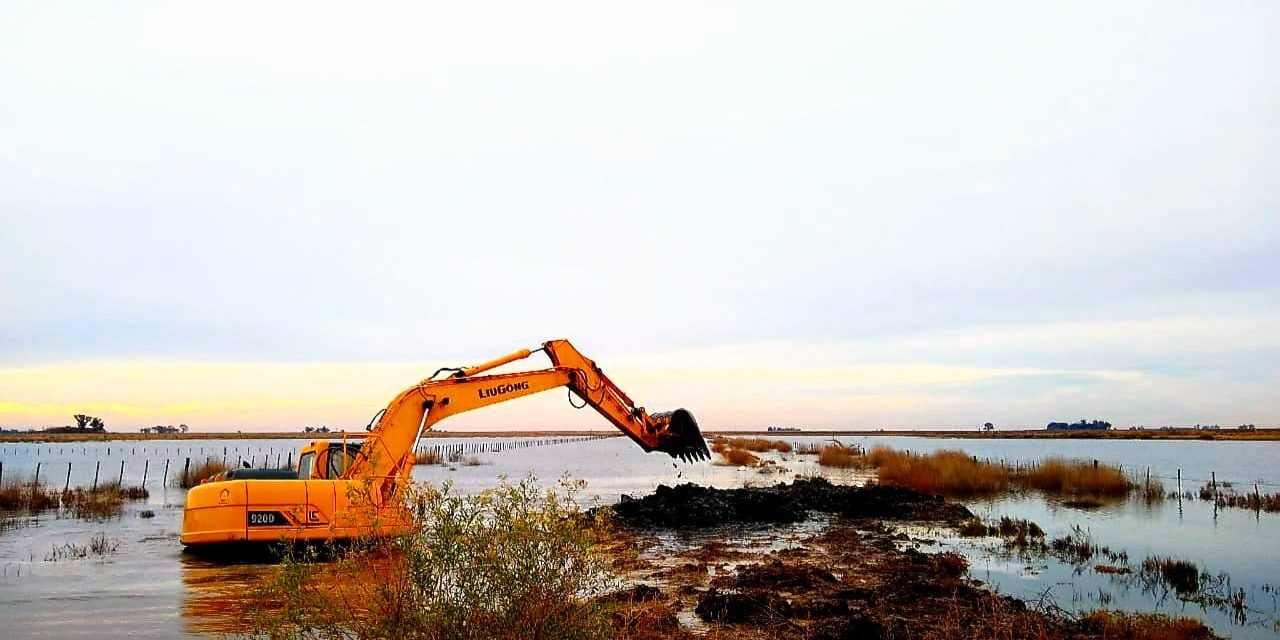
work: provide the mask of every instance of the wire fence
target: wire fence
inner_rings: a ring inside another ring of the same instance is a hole
[[[135,445],[115,443],[94,443],[79,445],[11,445],[0,447],[0,482],[42,482],[51,486],[96,488],[100,484],[113,483],[150,488],[169,486],[169,481],[193,466],[216,461],[232,468],[294,468],[298,448],[296,444],[219,444]],[[617,437],[614,433],[598,435],[524,438],[500,438],[436,442],[424,439],[415,450],[415,454],[432,450],[446,458],[485,454],[492,454]]]

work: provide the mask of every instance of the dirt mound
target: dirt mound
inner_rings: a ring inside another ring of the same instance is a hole
[[[790,605],[786,600],[769,591],[759,590],[742,593],[732,592],[721,592],[713,588],[699,598],[695,613],[704,621],[731,624],[749,622],[762,623],[789,618],[792,614]]]
[[[637,499],[626,496],[614,507],[615,517],[624,524],[636,527],[699,528],[735,523],[785,523],[805,520],[811,512],[824,512],[859,518],[869,518],[957,522],[970,518],[972,514],[961,505],[945,502],[942,498],[892,486],[875,486],[861,487],[834,485],[824,479],[814,478],[760,488],[719,489],[687,484],[670,487],[661,484],[653,494]]]
[[[779,559],[775,559],[767,564],[747,565],[740,568],[735,577],[724,580],[724,585],[740,589],[747,588],[769,588],[784,591],[791,591],[807,589],[823,584],[836,583],[836,577],[829,572],[807,564],[801,563],[788,564]]]

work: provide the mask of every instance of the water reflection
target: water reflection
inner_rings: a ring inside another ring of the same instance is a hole
[[[146,481],[152,495],[145,503],[129,504],[121,517],[103,523],[48,517],[0,532],[0,625],[5,638],[65,637],[219,635],[241,627],[254,587],[271,566],[261,563],[223,565],[183,554],[177,540],[185,491],[163,487],[164,463],[229,445],[232,459],[244,442],[138,447],[123,470],[126,483],[141,483],[147,467],[141,457],[154,455]],[[1045,593],[1065,608],[1083,609],[1103,606],[1205,617],[1220,633],[1237,638],[1275,637],[1260,621],[1275,613],[1280,565],[1280,515],[1216,507],[1202,499],[1127,500],[1090,506],[1024,495],[966,502],[971,509],[989,521],[1004,515],[1036,521],[1052,537],[1062,536],[1074,525],[1085,527],[1098,542],[1128,551],[1135,562],[1156,555],[1187,559],[1213,573],[1228,572],[1234,594],[1243,588],[1247,599],[1245,627],[1233,626],[1232,610],[1201,613],[1202,604],[1180,600],[1176,593],[1145,592],[1135,578],[1120,579],[1098,574],[1091,565],[1080,568],[1050,560],[1027,560],[971,549],[972,573],[1002,591],[1035,602]],[[481,466],[415,467],[414,478],[431,482],[452,481],[459,492],[468,493],[491,487],[500,475],[518,479],[532,473],[550,486],[565,473],[588,482],[586,498],[610,504],[623,494],[644,495],[660,484],[687,482],[719,487],[770,484],[802,475],[820,475],[842,484],[862,482],[865,473],[818,468],[812,457],[766,455],[785,460],[789,475],[706,464],[674,467],[666,456],[637,454],[633,443],[621,438],[481,455]],[[870,447],[877,443],[919,452],[950,448],[993,459],[1030,461],[1053,455],[1101,460],[1151,472],[1172,493],[1187,494],[1214,480],[1250,487],[1260,478],[1263,491],[1279,482],[1280,443],[1076,441],[966,441],[895,437],[842,437],[843,442]],[[26,445],[0,452],[6,478],[32,475],[37,461],[63,475],[66,464],[75,463],[70,484],[91,484],[97,459],[114,474],[120,474],[118,445],[93,444],[74,450],[32,453]],[[100,561],[42,562],[50,547],[68,542],[81,543],[102,532],[122,543],[116,553]],[[288,443],[262,442],[274,459]],[[784,436],[794,444],[825,441],[822,437]],[[143,519],[137,512],[154,509],[156,518]]]
[[[184,552],[181,556],[181,578],[184,589],[182,613],[188,632],[193,634],[222,636],[244,632],[256,589],[273,568],[272,564],[253,562],[214,561]]]

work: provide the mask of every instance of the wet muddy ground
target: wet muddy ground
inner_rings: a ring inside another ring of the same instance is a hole
[[[714,464],[673,466],[665,456],[639,455],[629,441],[618,438],[546,447],[507,447],[502,453],[480,454],[481,466],[425,466],[414,469],[415,479],[433,483],[450,481],[465,494],[492,487],[499,477],[520,478],[531,474],[551,485],[564,474],[587,482],[587,504],[620,504],[638,545],[617,559],[630,584],[654,587],[660,597],[645,601],[653,612],[669,611],[680,624],[675,633],[733,638],[734,623],[760,637],[800,637],[840,618],[792,615],[787,625],[706,621],[696,613],[700,597],[713,587],[722,595],[749,588],[729,584],[741,564],[801,557],[847,584],[850,575],[876,576],[877,567],[906,561],[875,546],[877,540],[890,537],[897,551],[958,552],[968,559],[969,586],[1011,595],[1034,607],[1061,608],[1073,617],[1100,608],[1196,617],[1222,636],[1248,640],[1280,637],[1280,554],[1280,516],[1237,509],[1219,510],[1206,501],[1129,501],[1085,509],[1020,494],[943,507],[967,509],[990,524],[1005,516],[1029,519],[1044,527],[1046,544],[1082,526],[1098,544],[1129,553],[1131,573],[1103,573],[1095,565],[1114,565],[1109,558],[1080,564],[1012,548],[1002,538],[962,538],[950,523],[961,511],[944,515],[930,505],[947,505],[934,497],[897,500],[903,511],[873,509],[889,493],[850,491],[872,478],[861,471],[820,467],[813,456],[768,452],[758,470]],[[30,477],[40,460],[64,482],[66,465],[75,462],[70,486],[89,486],[98,459],[107,478],[120,474],[128,485],[147,484],[151,498],[126,505],[122,516],[102,521],[44,516],[0,532],[0,636],[7,638],[82,637],[221,637],[223,620],[235,620],[239,602],[270,566],[211,564],[183,553],[177,540],[185,491],[163,486],[164,458],[201,454],[203,448],[267,447],[271,458],[289,455],[268,443],[147,443],[136,455],[152,457],[149,477],[142,458],[119,465],[120,443],[88,443],[72,457],[49,458],[49,447],[10,444],[0,455],[5,477]],[[961,447],[979,457],[1028,462],[1050,454],[1117,462],[1165,478],[1165,489],[1174,490],[1177,476],[1191,489],[1213,477],[1251,488],[1258,478],[1266,491],[1280,457],[1280,443],[1161,443],[1054,441],[1052,450],[1030,441],[964,441],[870,437],[846,440],[867,447],[880,443],[916,451]],[[1245,612],[1144,582],[1140,564],[1151,555],[1193,560],[1213,577],[1230,572],[1231,585],[1214,591],[1214,598],[1246,592]],[[849,495],[847,506],[799,508],[808,497],[769,488],[781,481],[807,483],[817,475],[836,488],[816,492]],[[53,550],[69,543],[84,545],[101,534],[119,544],[109,555],[46,561]],[[832,547],[834,529],[853,529],[859,541]],[[787,439],[798,447],[830,440],[797,435]],[[755,487],[763,493],[734,495],[721,490]],[[717,490],[678,488],[686,483]],[[849,563],[852,556],[867,559],[863,565]]]
[[[953,529],[972,515],[963,506],[898,488],[837,486],[820,479],[806,479],[766,488],[716,489],[687,485],[664,487],[640,499],[625,499],[616,506],[616,519],[623,527],[623,538],[614,545],[615,568],[627,577],[628,588],[607,598],[631,606],[620,614],[627,638],[766,638],[820,640],[847,638],[1040,638],[1146,637],[1119,635],[1042,602],[1030,603],[988,590],[981,581],[967,577],[968,560],[962,554],[942,550],[936,541],[908,534],[901,530]],[[1178,637],[1217,638],[1197,622],[1185,622]]]

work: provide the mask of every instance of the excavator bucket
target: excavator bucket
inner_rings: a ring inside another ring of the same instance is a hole
[[[694,462],[700,460],[709,460],[711,456],[706,443],[691,412],[683,408],[668,412],[651,414],[653,420],[663,427],[658,433],[658,444],[655,449],[686,462]]]

